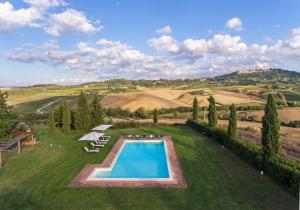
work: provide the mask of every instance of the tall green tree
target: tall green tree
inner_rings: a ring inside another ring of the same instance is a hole
[[[54,115],[56,124],[57,122],[57,127],[60,128],[64,127],[63,126],[63,115],[64,109],[63,104],[61,104],[55,109],[54,110]]]
[[[217,125],[217,112],[215,102],[215,100],[213,96],[210,96],[208,100],[209,101],[209,105],[208,112],[209,110],[208,117],[208,122],[210,127],[216,127]]]
[[[48,123],[49,131],[50,135],[53,136],[55,135],[56,124],[55,120],[54,111],[52,110],[51,112],[50,110]]]
[[[236,136],[237,124],[237,117],[236,108],[234,104],[232,104],[229,109],[230,109],[230,115],[228,127],[227,131],[228,135],[232,137],[233,138],[237,137]]]
[[[12,128],[13,124],[11,116],[11,111],[8,106],[7,103],[6,98],[7,100],[7,93],[4,93],[0,91],[0,138],[2,138],[8,135],[11,128]]]
[[[199,110],[198,101],[196,97],[195,97],[193,101],[193,120],[198,120],[198,116]]]
[[[80,94],[78,97],[78,102],[76,114],[75,121],[75,125],[76,129],[81,130],[87,131],[90,129],[91,125],[91,118],[90,111],[87,99],[82,90]]]
[[[153,116],[153,123],[156,124],[158,123],[158,113],[157,109],[154,109]]]
[[[67,101],[65,99],[63,107],[63,113],[62,126],[64,133],[68,134],[70,132],[71,120],[71,115]]]
[[[272,156],[277,154],[279,151],[281,145],[279,132],[280,126],[280,122],[278,118],[278,115],[276,103],[273,95],[269,94],[266,106],[265,107],[265,112],[264,116],[262,120],[261,138],[261,142],[263,147],[264,156],[267,158],[272,157]]]
[[[96,126],[104,123],[105,114],[105,110],[103,108],[101,103],[100,102],[99,97],[95,94],[94,98],[91,104],[91,112],[92,122],[92,126]]]

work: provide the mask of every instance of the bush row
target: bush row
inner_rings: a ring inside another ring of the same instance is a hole
[[[223,145],[249,164],[256,168],[258,170],[262,170],[269,176],[277,182],[285,186],[291,192],[295,195],[298,195],[298,191],[300,178],[300,166],[297,162],[286,159],[280,156],[276,156],[264,161],[262,149],[258,146],[251,143],[245,140],[235,139],[230,138],[225,129],[219,128],[211,128],[206,124],[197,122],[192,120],[188,120],[186,124],[201,132],[202,134],[212,138],[217,142]]]
[[[289,127],[298,128],[300,128],[300,120],[294,120],[296,121],[285,122],[281,122],[281,125]]]
[[[125,122],[120,122],[114,123],[112,128],[114,129],[118,129],[135,128],[144,128],[148,127],[149,128],[158,126],[151,122],[144,122],[144,123],[133,121],[125,121],[127,122],[123,121]]]
[[[153,128],[164,125],[169,125],[171,124],[162,124],[164,123],[155,124],[152,122],[146,122],[130,121],[123,121],[125,122],[121,122],[113,123],[113,129],[118,129],[135,128]],[[180,125],[181,124],[175,123],[171,125]]]

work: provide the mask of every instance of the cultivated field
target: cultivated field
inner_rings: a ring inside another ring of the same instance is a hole
[[[278,112],[279,117],[281,121],[287,122],[291,121],[300,120],[300,107],[294,107],[296,108],[291,108],[279,109]],[[243,112],[248,114],[246,115],[251,115],[256,116],[258,121],[261,121],[264,114],[264,113],[263,109],[262,111],[243,111]]]
[[[134,93],[111,94],[107,95],[103,98],[102,103],[106,108],[111,107],[115,108],[119,107],[123,109],[128,109],[132,111],[136,110],[137,108],[142,107],[148,110],[152,110],[156,108],[173,108],[183,106],[191,106],[195,97],[199,100],[199,106],[208,106],[208,102],[207,99],[210,95],[214,96],[218,105],[229,105],[233,103],[238,104],[259,104],[263,103],[263,100],[256,97],[251,96],[241,93],[232,92],[228,91],[214,91],[203,89],[184,90],[180,90],[168,88],[163,88],[161,89],[150,89],[142,92]]]

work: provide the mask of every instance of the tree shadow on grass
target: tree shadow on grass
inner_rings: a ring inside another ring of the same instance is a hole
[[[29,197],[20,191],[16,190],[7,190],[9,191],[2,190],[0,196],[0,205],[1,209],[26,209],[43,209],[45,208],[42,204],[36,197],[30,196]]]

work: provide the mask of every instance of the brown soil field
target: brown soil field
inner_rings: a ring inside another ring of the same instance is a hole
[[[278,110],[278,114],[281,121],[287,122],[291,121],[300,120],[300,107],[296,107],[294,108],[287,108]],[[249,115],[255,115],[260,122],[264,114],[264,111],[247,111],[245,112]]]
[[[284,156],[290,159],[296,160],[296,161],[300,162],[300,141],[297,141],[296,139],[284,136],[281,136],[281,140],[282,144],[281,146],[280,153]],[[256,145],[261,145],[261,136],[260,132],[239,131],[238,131],[237,135],[238,135],[239,138],[244,139],[253,143],[258,144]]]
[[[115,108],[119,107],[123,109],[128,109],[133,111],[141,107],[145,108],[147,110],[152,110],[156,108],[173,108],[181,106],[191,106],[195,97],[197,97],[200,106],[208,106],[207,99],[211,93],[215,98],[217,103],[221,105],[229,105],[233,103],[237,104],[252,103],[261,103],[262,101],[255,98],[242,93],[239,93],[227,91],[205,92],[205,95],[193,95],[188,92],[200,90],[199,89],[189,90],[178,90],[167,88],[161,88],[159,89],[155,89],[144,91],[145,92],[130,93],[114,94],[106,95],[101,102],[106,108],[111,107]]]
[[[245,94],[241,93],[232,92],[226,91],[216,91],[213,95],[215,99],[217,104],[224,105],[236,104],[251,103],[262,103],[263,101],[255,97],[251,97]]]
[[[157,89],[155,90],[151,90],[142,92],[134,93],[112,94],[108,95],[103,98],[101,102],[104,107],[111,107],[115,108],[119,107],[123,109],[128,109],[133,111],[141,107],[145,108],[147,110],[151,110],[157,108],[173,108],[181,106],[188,106],[175,99],[185,92],[181,90],[161,89]]]
[[[294,128],[282,126],[280,128],[280,134],[287,137],[296,138],[294,139],[300,142],[300,128]],[[251,128],[256,131],[259,132],[260,132],[261,127],[261,123],[259,122],[252,122],[242,121],[238,121],[238,128]],[[226,120],[218,120],[218,125],[225,126],[229,125],[228,124],[228,121]]]

